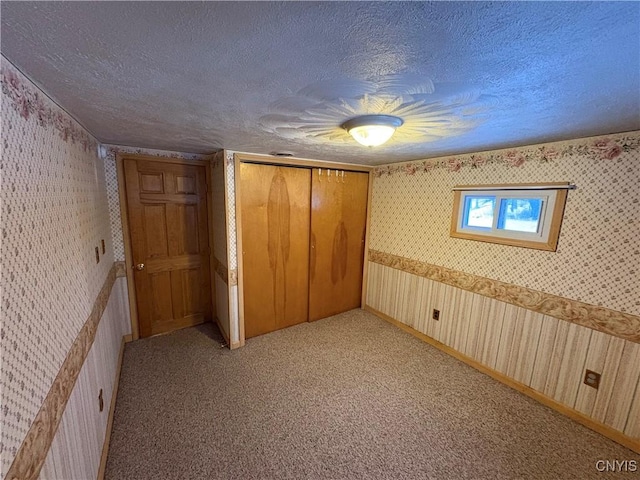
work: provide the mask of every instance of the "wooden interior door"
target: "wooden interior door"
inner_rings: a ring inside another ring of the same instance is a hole
[[[129,223],[134,265],[134,279],[137,301],[140,336],[144,337],[194,325],[211,320],[212,316],[209,259],[210,253],[207,216],[206,173],[204,166],[129,158],[124,160]]]
[[[359,307],[361,303],[361,297],[368,191],[368,173],[346,171],[343,176],[341,171],[332,170],[329,176],[326,169],[313,169],[312,183],[311,240],[310,268],[309,321],[316,320]]]
[[[310,200],[311,173],[309,169],[245,163],[241,163],[240,168],[244,310],[245,339],[307,321],[308,317],[308,287]]]

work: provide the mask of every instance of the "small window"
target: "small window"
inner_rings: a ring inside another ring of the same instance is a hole
[[[454,188],[454,206],[450,236],[454,237],[552,251],[556,250],[565,203],[567,195],[567,190],[575,187],[566,183],[560,184],[538,184],[479,186],[458,186]]]

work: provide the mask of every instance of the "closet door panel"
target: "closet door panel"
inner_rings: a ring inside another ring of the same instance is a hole
[[[244,304],[245,337],[248,338],[307,321],[308,317],[309,252],[310,203],[311,173],[308,169],[257,164],[242,163],[240,167]]]
[[[316,320],[359,307],[361,303],[362,274],[363,268],[368,184],[368,174],[359,172],[341,172],[331,171],[331,175],[327,175],[327,170],[313,169],[312,186],[309,310],[309,320]]]

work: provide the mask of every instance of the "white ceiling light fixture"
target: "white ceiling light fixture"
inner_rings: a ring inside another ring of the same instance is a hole
[[[381,145],[388,141],[392,136],[397,128],[404,123],[402,119],[398,117],[389,115],[365,115],[353,118],[343,123],[342,126],[356,141],[365,146],[372,147]]]

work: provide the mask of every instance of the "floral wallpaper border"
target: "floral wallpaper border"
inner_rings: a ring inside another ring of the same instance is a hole
[[[143,155],[161,158],[169,158],[189,160],[200,160],[205,161],[211,159],[212,155],[189,153],[143,148],[124,146],[109,144],[102,144],[106,153],[106,158],[111,159],[114,161],[117,154],[137,155]]]
[[[78,376],[94,341],[99,323],[109,300],[116,277],[117,266],[114,262],[96,300],[90,314],[75,340],[41,407],[15,457],[7,474],[6,479],[33,479],[37,478],[44,463]]]
[[[38,124],[43,127],[56,129],[63,141],[81,145],[85,151],[97,148],[98,142],[79,124],[53,101],[38,90],[29,82],[22,81],[20,75],[9,67],[11,63],[7,61],[7,67],[3,65],[0,75],[0,81],[2,92],[10,101],[11,107],[26,120],[33,116],[37,117]]]
[[[491,298],[586,327],[640,344],[640,317],[542,292],[531,289],[486,278],[374,250],[369,250],[368,255],[369,261],[436,281]]]
[[[405,163],[385,165],[374,168],[373,173],[374,177],[378,177],[400,173],[407,175],[414,175],[418,173],[427,173],[435,169],[445,169],[451,172],[457,172],[464,168],[481,168],[486,165],[497,164],[502,164],[508,168],[518,168],[528,162],[548,163],[575,156],[586,156],[597,161],[612,161],[624,152],[632,152],[640,150],[640,137],[627,134],[619,134],[553,143],[535,146],[500,150],[423,160]]]

